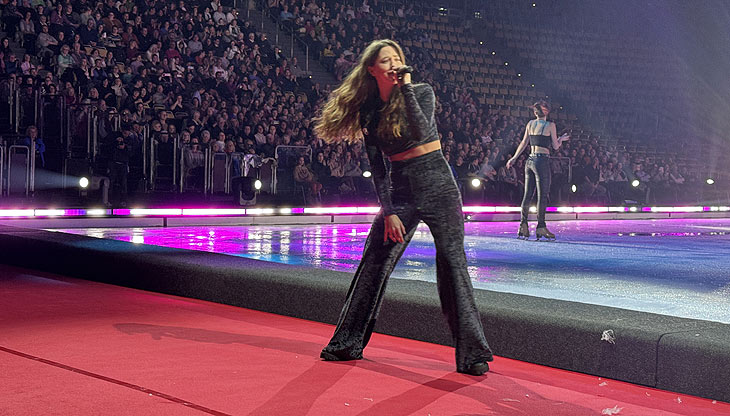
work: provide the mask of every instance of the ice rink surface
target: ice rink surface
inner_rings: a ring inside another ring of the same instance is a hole
[[[659,220],[594,220],[549,222],[548,227],[558,236],[555,242],[534,241],[534,224],[531,225],[531,241],[517,240],[516,235],[518,224],[514,222],[466,222],[465,248],[474,288],[594,304],[682,317],[730,323],[730,219],[664,219]],[[356,269],[370,226],[361,224],[327,225],[228,226],[203,226],[187,227],[58,229],[54,231],[147,244],[220,253],[281,263],[308,264],[312,267],[351,272]],[[393,274],[394,278],[436,281],[435,252],[429,228],[422,223]]]

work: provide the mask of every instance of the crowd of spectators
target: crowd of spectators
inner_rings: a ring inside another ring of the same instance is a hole
[[[183,160],[183,175],[189,188],[203,187],[204,152],[254,154],[273,159],[278,145],[308,148],[301,159],[298,153],[291,163],[280,163],[286,176],[316,199],[372,195],[370,183],[361,174],[369,168],[361,144],[327,144],[312,135],[312,120],[327,91],[311,81],[295,58],[287,57],[235,9],[223,7],[218,0],[194,2],[136,1],[67,1],[11,0],[2,9],[2,20],[7,37],[0,42],[0,73],[21,85],[33,85],[45,94],[62,94],[68,105],[93,106],[101,115],[100,135],[107,172],[124,194],[128,178],[132,191],[141,176],[142,138],[146,128],[154,145],[159,178],[170,178],[175,153]],[[438,99],[436,114],[444,152],[461,184],[471,177],[481,177],[486,201],[517,203],[521,197],[523,158],[513,169],[505,169],[505,162],[521,138],[526,120],[506,115],[480,104],[467,82],[453,82],[433,69],[433,58],[426,49],[405,48],[408,63],[416,67],[416,78],[433,86]],[[357,5],[328,1],[268,0],[267,9],[301,36],[321,63],[341,79],[353,65],[363,47],[372,39],[386,37],[400,40],[426,41],[430,35],[416,27],[419,18],[405,2],[388,18],[378,0],[364,0]],[[566,197],[560,186],[569,184],[566,159],[572,161],[572,180],[582,201],[605,202],[639,194],[626,195],[624,183],[637,178],[654,189],[653,195],[671,195],[694,179],[693,174],[669,159],[635,158],[620,149],[593,142],[574,140],[562,146],[554,163],[553,200]],[[17,41],[26,51],[22,58],[15,56],[9,40]],[[120,166],[128,166],[129,179]],[[119,117],[118,127],[110,120]]]
[[[502,114],[496,109],[481,105],[467,81],[459,82],[433,70],[433,58],[427,50],[405,47],[406,60],[416,68],[417,78],[433,85],[439,103],[436,114],[444,152],[462,188],[474,177],[480,178],[485,192],[477,197],[495,202],[517,203],[522,199],[524,155],[515,167],[506,170],[505,163],[519,143],[527,120]],[[645,202],[675,202],[700,180],[696,173],[679,164],[671,157],[638,156],[616,146],[607,146],[595,140],[579,140],[579,135],[574,135],[574,140],[566,143],[554,155],[551,199],[555,202],[580,201],[595,203],[621,203],[626,200]],[[413,12],[413,2],[403,2],[390,13],[385,13],[385,8],[378,0],[365,0],[359,5],[314,1],[304,4],[295,0],[268,0],[271,15],[278,16],[305,41],[320,59],[340,80],[354,64],[362,49],[369,39],[381,37],[422,42],[428,42],[431,34],[417,27],[423,17]],[[569,131],[578,126],[570,122],[559,129]],[[637,190],[628,184],[636,179],[641,182]],[[576,185],[576,191],[572,192],[571,185]]]

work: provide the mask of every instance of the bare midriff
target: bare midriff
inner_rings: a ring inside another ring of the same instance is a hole
[[[549,154],[550,152],[550,150],[544,147],[540,146],[531,146],[531,153]]]
[[[408,160],[429,153],[442,149],[439,140],[434,141],[417,146],[400,153],[389,156],[390,161],[394,162]]]

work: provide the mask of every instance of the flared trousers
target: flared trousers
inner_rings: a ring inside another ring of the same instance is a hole
[[[436,249],[437,287],[442,309],[454,338],[457,370],[464,370],[477,362],[492,361],[492,353],[485,338],[479,313],[475,303],[464,250],[464,226],[461,197],[450,169],[440,150],[405,161],[392,163],[391,178],[393,186],[392,199],[395,211],[406,229],[403,244],[384,240],[384,216],[382,212],[375,218],[365,245],[362,259],[353,279],[333,337],[324,350],[351,359],[361,359],[363,348],[367,345],[377,318],[388,278],[410,241],[420,221],[424,221],[432,233]]]

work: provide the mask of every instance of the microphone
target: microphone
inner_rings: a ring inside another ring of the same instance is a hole
[[[405,74],[408,73],[412,73],[414,70],[412,66],[405,65],[400,67],[396,70],[396,76],[397,74],[398,78],[402,79]]]

